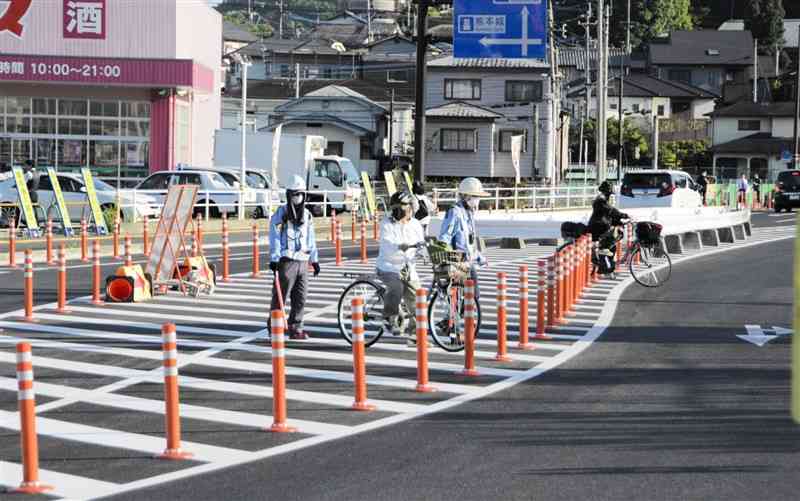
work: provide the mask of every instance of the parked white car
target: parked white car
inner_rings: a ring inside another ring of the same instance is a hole
[[[266,174],[260,171],[248,169],[246,171],[246,190],[254,192],[255,198],[255,208],[253,213],[253,217],[258,219],[265,218],[280,205],[280,199],[278,194],[278,190],[270,190],[270,182]],[[220,174],[231,187],[237,189],[239,188],[239,179],[240,171],[238,170],[223,168],[190,168],[179,166],[177,170],[181,171],[190,170],[196,170],[211,171]]]
[[[86,193],[86,189],[81,175],[67,172],[58,172],[57,176],[59,184],[73,224],[79,224],[81,217],[90,218],[90,210]],[[160,206],[154,197],[142,194],[138,194],[135,200],[133,196],[123,190],[120,194],[121,214],[122,221],[131,221],[145,216],[154,217],[160,215]],[[46,172],[40,172],[40,179],[37,191],[40,209],[36,210],[37,218],[51,217],[55,221],[60,221],[60,214],[55,208],[55,198],[50,179]],[[103,210],[114,207],[117,202],[117,190],[112,186],[96,178],[94,180],[98,201]],[[0,204],[15,204],[19,201],[14,179],[10,178],[0,182]]]
[[[693,208],[702,206],[702,197],[698,191],[698,186],[686,172],[674,170],[644,170],[625,173],[623,178],[616,206],[621,209],[657,207]]]
[[[137,197],[141,193],[153,196],[162,205],[170,185],[189,184],[197,185],[199,189],[193,214],[205,214],[207,207],[210,216],[217,217],[224,213],[231,215],[237,213],[240,194],[239,189],[229,185],[219,173],[205,170],[183,170],[179,171],[166,171],[153,173],[133,189],[137,192]],[[248,212],[253,212],[256,195],[252,190],[244,191],[244,200],[248,207]]]

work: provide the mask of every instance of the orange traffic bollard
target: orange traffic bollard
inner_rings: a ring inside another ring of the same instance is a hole
[[[259,237],[258,226],[254,223],[252,227],[253,248],[252,249],[252,268],[251,277],[255,278],[259,277],[260,272],[259,253],[258,243]]]
[[[131,236],[127,233],[124,240],[124,248],[125,258],[124,265],[129,267],[133,265],[133,260],[131,246],[132,245]]]
[[[335,243],[336,239],[337,229],[337,225],[338,221],[336,217],[336,210],[332,208],[330,215],[330,230],[331,234],[330,237],[330,241]]]
[[[172,323],[167,323],[162,325],[162,338],[164,381],[166,438],[167,446],[164,452],[157,457],[161,459],[179,460],[191,458],[194,454],[181,450],[181,427],[179,407],[179,392],[178,379],[176,326]]]
[[[198,255],[204,255],[203,250],[203,238],[202,219],[200,214],[197,214],[196,221],[196,237],[198,249]]]
[[[38,438],[36,430],[35,396],[33,386],[34,382],[31,345],[25,342],[16,344],[16,369],[18,385],[18,403],[19,407],[23,474],[23,480],[19,487],[10,491],[18,493],[36,494],[53,490],[52,486],[42,484],[39,480],[39,471]]]
[[[538,270],[537,293],[537,319],[535,339],[551,339],[551,337],[545,334],[546,318],[545,320],[546,300],[546,290],[552,290],[550,286],[550,279],[548,278],[549,266],[548,267],[549,260],[543,259],[539,259],[537,263]]]
[[[50,265],[54,264],[53,239],[53,223],[52,219],[48,219],[46,229],[46,264]]]
[[[356,242],[356,222],[357,214],[353,211],[351,211],[351,242]]]
[[[93,258],[92,283],[93,292],[92,293],[92,304],[97,305],[102,305],[104,304],[100,297],[101,279],[100,254],[100,242],[94,239],[92,248]]]
[[[547,258],[547,302],[547,321],[546,326],[551,327],[556,324],[557,297],[556,274],[556,264],[555,253]]]
[[[341,225],[337,223],[336,228],[337,228],[336,233],[335,251],[336,255],[335,262],[336,266],[342,266],[343,263],[342,258],[342,242],[343,238],[342,233],[342,229]]]
[[[272,432],[297,432],[296,428],[288,426],[286,422],[287,416],[285,368],[285,337],[284,314],[281,309],[271,311],[271,320],[270,324],[271,334],[271,343],[273,402],[273,423],[268,430]]]
[[[9,226],[8,234],[9,240],[9,267],[13,268],[17,268],[16,261],[16,232],[15,223],[13,218],[10,219]]]
[[[361,264],[368,264],[367,244],[366,240],[367,238],[366,221],[362,218],[360,222],[360,260]]]
[[[373,218],[373,240],[378,240],[379,231],[377,214],[374,214],[372,220]]]
[[[33,266],[32,253],[31,249],[25,249],[24,276],[24,299],[25,321],[34,321],[33,310]]]
[[[112,242],[113,248],[113,259],[120,259],[119,248],[120,224],[119,217],[117,216],[114,223],[113,238]]]
[[[475,348],[476,327],[475,298],[475,281],[471,279],[465,280],[464,291],[464,320],[465,330],[464,334],[465,354],[465,359],[464,368],[460,373],[465,376],[478,376],[480,372],[476,371],[474,354]]]
[[[567,311],[571,311],[574,307],[577,288],[577,272],[578,252],[577,241],[570,246],[569,255],[569,294],[567,300]]]
[[[58,289],[57,294],[57,307],[56,311],[59,313],[69,313],[69,311],[66,307],[66,290],[67,286],[66,259],[66,250],[64,242],[60,243],[58,259],[59,263],[59,269],[57,279],[57,285]]]
[[[85,218],[81,218],[81,233],[80,237],[81,257],[81,262],[88,262],[88,224]]]
[[[149,219],[146,214],[143,219],[143,253],[145,257],[149,257],[150,253],[149,230]]]
[[[565,285],[565,275],[564,271],[565,253],[563,250],[556,253],[556,267],[555,271],[556,281],[556,291],[557,295],[556,302],[556,322],[560,323],[563,317],[564,311]]]
[[[227,218],[225,213],[223,213],[222,226],[222,279],[225,283],[230,281],[229,271],[229,242],[228,227]]]
[[[428,320],[427,317],[427,294],[425,288],[421,288],[416,290],[416,339],[417,361],[417,385],[414,391],[426,393],[438,391],[437,389],[429,384],[428,358],[427,353]],[[364,227],[362,220],[362,228]]]
[[[364,300],[360,297],[354,297],[351,302],[352,312],[352,343],[354,366],[355,400],[352,406],[353,410],[366,411],[375,410],[375,406],[367,403],[367,391],[366,378],[365,355],[364,320],[363,312]]]
[[[529,341],[529,288],[528,265],[521,265],[519,269],[519,330],[518,349],[529,350],[533,350],[534,346]]]
[[[504,271],[497,274],[498,285],[497,283],[497,294],[496,298],[497,304],[497,352],[495,358],[496,361],[508,362],[512,360],[507,351],[507,279]]]

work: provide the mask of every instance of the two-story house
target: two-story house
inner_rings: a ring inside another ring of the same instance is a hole
[[[546,170],[547,143],[546,132],[549,127],[549,107],[544,97],[550,92],[547,78],[548,64],[543,60],[464,59],[447,56],[430,61],[426,89],[427,108],[426,113],[426,175],[431,176],[473,176],[483,178],[515,177],[511,151],[512,136],[524,136],[520,165],[520,174],[522,178],[544,177]]]
[[[731,179],[744,174],[751,176],[757,172],[762,179],[774,180],[780,171],[792,166],[793,130],[795,106],[793,102],[760,103],[740,102],[728,107],[717,110],[710,115],[712,119],[712,143],[714,176],[724,179]]]
[[[748,31],[695,30],[691,31],[675,30],[665,39],[657,39],[649,44],[648,65],[651,73],[658,78],[686,83],[721,95],[726,82],[747,82],[752,76],[754,45],[752,34]]]

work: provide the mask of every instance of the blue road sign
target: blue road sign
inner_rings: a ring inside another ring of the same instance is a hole
[[[547,0],[454,0],[454,56],[460,58],[528,58],[545,59],[547,44]]]
[[[791,151],[787,150],[783,150],[781,154],[781,161],[783,161],[787,162],[792,160],[793,158],[793,154]]]

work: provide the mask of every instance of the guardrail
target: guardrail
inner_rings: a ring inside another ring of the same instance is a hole
[[[503,209],[516,210],[539,210],[574,209],[590,207],[592,202],[596,196],[596,186],[565,186],[551,187],[545,186],[543,187],[485,187],[484,190],[489,193],[489,197],[481,199],[479,208],[499,211]],[[452,204],[458,201],[458,193],[456,188],[433,188],[433,201],[436,206]]]

